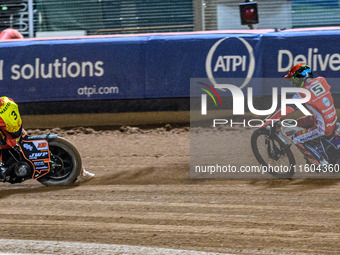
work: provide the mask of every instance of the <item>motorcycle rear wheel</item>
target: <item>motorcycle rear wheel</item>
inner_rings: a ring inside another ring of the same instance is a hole
[[[289,147],[288,147],[275,135],[273,139],[269,138],[269,133],[265,130],[257,130],[252,134],[251,141],[251,147],[254,155],[258,162],[263,166],[271,166],[276,169],[280,169],[281,165],[285,170],[288,168],[288,171],[269,171],[267,172],[276,178],[285,179],[292,178],[295,172],[295,168],[296,162],[293,154]],[[273,151],[272,145],[276,146],[276,147],[282,154],[277,155],[278,158],[273,158],[275,157],[269,155],[268,150],[268,145],[269,141],[271,144],[271,151]]]
[[[61,137],[58,137],[50,142],[49,141],[49,145],[51,157],[51,169],[49,174],[37,180],[46,186],[53,186],[68,185],[74,183],[79,175],[82,169],[82,162],[81,157],[77,149],[66,139]]]

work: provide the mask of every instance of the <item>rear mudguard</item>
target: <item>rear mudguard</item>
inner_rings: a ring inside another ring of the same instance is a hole
[[[59,136],[56,134],[45,134],[47,135],[31,136],[27,136],[22,139],[28,141],[33,140],[47,140],[45,141],[49,142],[57,138]]]

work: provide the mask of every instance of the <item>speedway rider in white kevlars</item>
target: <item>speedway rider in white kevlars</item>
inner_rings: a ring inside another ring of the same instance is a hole
[[[333,101],[333,98],[330,91],[331,88],[324,77],[318,77],[313,79],[313,75],[311,69],[308,65],[302,63],[292,67],[283,79],[290,79],[290,82],[293,87],[303,88],[309,90],[312,98],[304,105],[314,114],[312,115],[300,117],[297,121],[298,131],[292,132],[293,141],[304,155],[306,160],[310,163],[317,165],[321,164],[324,165],[329,163],[324,158],[316,153],[309,144],[309,141],[311,141],[322,136],[328,136],[332,135],[337,124],[337,116]],[[269,120],[279,120],[283,118],[281,109],[270,116],[266,118],[267,124]],[[298,109],[294,104],[295,108],[287,106],[286,110],[287,116]],[[292,98],[302,98],[306,95],[297,93]],[[295,130],[292,127],[291,130]]]

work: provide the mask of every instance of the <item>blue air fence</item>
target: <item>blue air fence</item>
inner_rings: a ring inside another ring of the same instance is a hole
[[[340,94],[340,87],[332,83],[332,78],[340,78],[340,49],[338,45],[340,38],[340,31],[334,31],[300,32],[275,32],[260,34],[224,34],[220,33],[134,36],[127,37],[87,38],[78,39],[4,42],[0,42],[0,94],[9,96],[19,102],[133,99],[156,98],[171,98],[190,97],[190,78],[207,78],[211,85],[216,85],[216,81],[222,78],[237,78],[240,87],[253,86],[254,95],[271,95],[271,91],[266,88],[268,84],[251,85],[253,78],[278,78],[283,76],[293,64],[307,62],[316,74],[327,78],[332,87],[333,93]],[[286,81],[280,81],[275,87],[287,86]]]

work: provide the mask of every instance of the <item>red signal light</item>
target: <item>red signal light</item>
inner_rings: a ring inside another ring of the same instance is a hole
[[[254,8],[245,8],[242,13],[242,17],[247,21],[253,20],[256,15]]]
[[[250,2],[246,3],[240,3],[239,6],[240,10],[241,24],[244,25],[248,25],[257,24],[258,22],[258,18],[257,3],[255,2]]]

